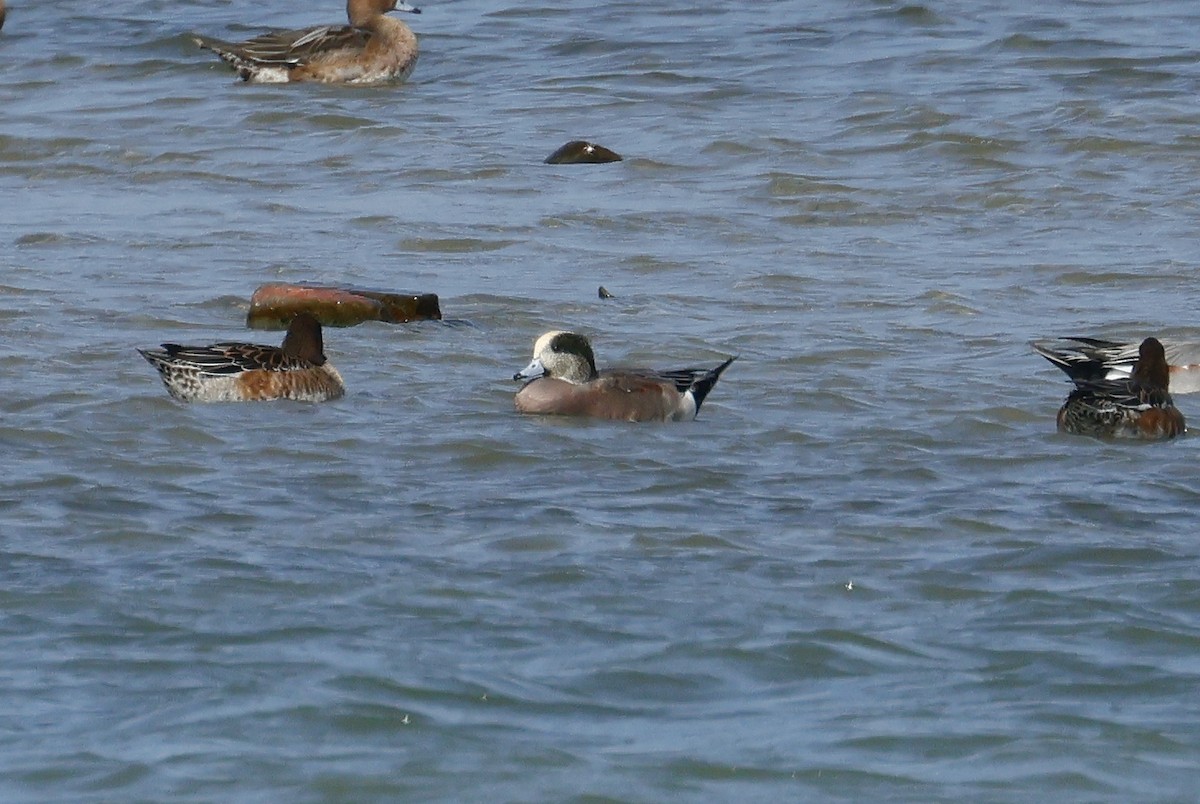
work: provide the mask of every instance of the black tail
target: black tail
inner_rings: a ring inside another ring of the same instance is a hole
[[[159,371],[163,371],[169,355],[166,351],[149,349],[142,349],[138,348],[137,351],[142,356],[153,366]]]
[[[1082,337],[1068,337],[1049,342],[1030,342],[1031,347],[1038,353],[1065,373],[1075,382],[1085,382],[1103,380],[1108,377],[1111,367],[1107,361],[1111,359],[1117,364],[1126,363],[1132,364],[1135,355],[1130,353],[1126,362],[1123,354],[1124,346],[1118,342]]]
[[[692,383],[689,389],[693,396],[697,412],[698,412],[704,400],[715,385],[723,372],[738,356],[734,356],[702,375]]]
[[[1076,382],[1084,381],[1101,380],[1107,376],[1108,368],[1101,360],[1088,357],[1081,354],[1060,352],[1054,349],[1032,341],[1031,346],[1035,351],[1062,371],[1072,380]]]

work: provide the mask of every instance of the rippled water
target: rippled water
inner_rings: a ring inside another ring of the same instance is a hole
[[[1193,310],[1200,155],[1198,12],[1189,2],[924,3],[430,2],[412,23],[424,50],[410,84],[373,88],[247,86],[185,38],[188,30],[230,36],[341,19],[339,3],[13,0],[0,43],[0,466],[0,795],[17,800],[825,800],[1190,799],[1200,776],[1200,581],[1194,439],[1155,445],[1110,444],[1055,434],[1053,416],[1068,386],[1025,342],[1046,335],[1200,337]],[[249,293],[266,281],[324,282],[440,294],[447,322],[327,330],[326,347],[350,391],[334,404],[183,406],[171,401],[135,346],[280,336],[242,329]],[[539,332],[565,326],[591,334],[601,363],[701,365],[739,354],[693,424],[642,426],[524,418],[512,412],[513,382]],[[548,167],[541,159],[573,138],[590,138],[626,156],[618,165]]]

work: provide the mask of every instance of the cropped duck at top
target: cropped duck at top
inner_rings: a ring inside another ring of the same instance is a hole
[[[401,21],[384,15],[391,10],[420,14],[420,9],[399,0],[347,0],[348,25],[331,25],[298,30],[271,32],[240,43],[232,43],[204,36],[192,36],[198,46],[213,51],[235,68],[241,80],[260,83],[310,82],[364,84],[406,79],[414,68],[418,55],[418,41],[412,30]]]
[[[571,332],[551,331],[540,336],[535,343],[532,363],[514,376],[514,380],[529,380],[515,396],[516,409],[522,413],[584,416],[612,420],[641,421],[680,421],[694,419],[701,405],[724,371],[736,358],[732,357],[712,369],[693,368],[665,371],[638,369],[613,369],[597,371],[591,345],[585,336]]]
[[[182,346],[175,344],[162,344],[162,350],[138,350],[158,371],[170,395],[183,402],[261,401],[283,399],[317,402],[340,398],[345,392],[343,380],[324,354],[320,323],[312,316],[302,312],[291,321],[281,347],[234,342],[220,342],[205,346]]]
[[[1184,416],[1174,405],[1169,390],[1170,374],[1163,345],[1152,337],[1144,339],[1138,348],[1138,356],[1127,378],[1110,379],[1106,374],[1097,376],[1095,372],[1080,370],[1078,363],[1062,357],[1060,353],[1035,343],[1033,348],[1065,372],[1076,386],[1058,412],[1057,427],[1062,432],[1105,438],[1130,438],[1153,440],[1173,438],[1185,432]]]

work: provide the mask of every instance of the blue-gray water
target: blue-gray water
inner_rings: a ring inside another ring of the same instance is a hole
[[[1190,2],[994,2],[432,2],[413,18],[424,52],[408,85],[371,88],[247,86],[185,38],[188,30],[232,37],[343,19],[340,2],[12,0],[0,50],[0,799],[60,801],[725,800],[1179,800],[1194,797],[1200,775],[1200,536],[1196,438],[1155,445],[1110,444],[1056,434],[1052,420],[1068,384],[1025,343],[1046,335],[1200,337],[1195,313],[1200,173],[1200,11]],[[280,336],[242,328],[249,293],[266,281],[304,281],[439,293],[448,323],[327,330],[325,348],[349,387],[336,403],[186,406],[171,401],[135,346]],[[642,426],[521,418],[512,411],[513,382],[539,332],[567,326],[592,335],[600,362],[680,367],[739,355],[692,424]],[[618,165],[550,168],[540,160],[573,138],[590,138],[625,155]],[[1200,398],[1179,397],[1182,411],[1200,422]]]

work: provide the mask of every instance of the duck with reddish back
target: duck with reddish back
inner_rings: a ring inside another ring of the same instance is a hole
[[[1057,414],[1057,427],[1062,432],[1104,438],[1130,438],[1148,440],[1159,440],[1172,438],[1186,432],[1183,414],[1175,407],[1168,389],[1170,376],[1163,345],[1154,337],[1144,339],[1139,347],[1137,360],[1128,379],[1114,379],[1077,376],[1053,357],[1043,354],[1072,378],[1076,386]]]
[[[386,16],[389,11],[420,13],[420,9],[399,0],[347,0],[348,25],[330,25],[304,29],[267,33],[243,42],[234,43],[195,34],[192,39],[198,46],[211,50],[236,69],[242,81],[261,83],[309,82],[363,84],[406,79],[414,68],[418,55],[418,40],[410,28],[399,20]]]
[[[345,391],[341,376],[325,357],[320,323],[311,314],[301,312],[291,321],[281,347],[235,342],[220,342],[205,346],[185,346],[167,343],[160,349],[137,350],[159,373],[170,395],[179,401],[188,402],[262,401],[282,399],[317,402],[340,398]]]

